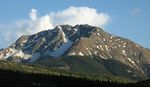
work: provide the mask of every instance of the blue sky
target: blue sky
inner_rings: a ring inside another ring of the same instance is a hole
[[[32,21],[30,21],[30,18],[33,22],[33,16],[34,16],[38,18],[38,23],[35,23],[39,25],[39,20],[43,20],[52,16],[45,16],[54,13],[54,15],[53,20],[57,18],[57,22],[56,20],[54,24],[61,23],[58,18],[60,18],[65,19],[61,17],[59,17],[59,12],[63,13],[64,10],[68,9],[67,12],[73,9],[69,7],[73,6],[75,11],[83,9],[82,7],[90,8],[86,10],[88,11],[93,9],[97,12],[93,15],[104,15],[105,13],[104,19],[99,19],[101,23],[99,24],[105,24],[102,27],[108,32],[113,34],[127,38],[145,47],[150,48],[150,38],[149,40],[150,34],[150,9],[149,11],[150,5],[150,0],[53,0],[55,1],[49,0],[0,0],[0,48],[6,47],[16,40],[17,36],[16,37],[12,37],[12,35],[16,35],[16,33],[14,32],[21,31],[23,31],[29,27],[25,28],[23,27]],[[37,26],[33,25],[29,28],[37,28]],[[16,28],[16,22],[23,25],[19,26],[18,24]],[[97,25],[97,20],[95,20],[95,25]],[[28,14],[33,13],[32,17]],[[23,30],[19,30],[19,28],[25,29]],[[39,19],[38,15],[42,16]],[[70,23],[65,21],[64,21],[60,20],[63,22]],[[81,15],[83,14],[84,10],[83,12],[82,10]],[[33,29],[32,32],[37,30]],[[104,17],[98,16],[96,16],[102,18]],[[19,36],[21,34],[23,34],[19,32]],[[28,33],[22,33],[25,34],[30,34]],[[29,32],[28,30],[24,32]],[[8,38],[11,36],[10,40]],[[92,23],[93,21],[92,22],[88,22],[88,23]],[[5,36],[10,36],[8,37]]]

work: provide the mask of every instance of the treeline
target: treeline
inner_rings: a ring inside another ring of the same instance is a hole
[[[5,70],[0,70],[0,87],[149,87],[148,85],[144,84],[144,86],[141,84],[137,84],[139,85],[132,83],[120,83],[108,81],[100,81],[96,80],[98,81],[89,80],[85,78],[77,78],[70,76],[64,76],[60,74],[60,76],[56,75],[50,75],[30,73],[31,74],[27,73],[21,73],[17,71]]]

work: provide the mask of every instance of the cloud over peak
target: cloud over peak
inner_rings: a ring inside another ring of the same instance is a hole
[[[4,27],[1,23],[0,31],[1,29],[8,29],[6,30],[2,30],[4,32],[0,32],[0,34],[6,39],[1,39],[5,41],[2,42],[9,43],[13,41],[13,42],[19,37],[22,35],[26,34],[33,34],[41,31],[47,29],[52,29],[57,25],[67,24],[71,25],[82,24],[87,24],[102,27],[106,25],[110,18],[108,14],[106,13],[98,12],[96,9],[88,7],[75,7],[73,6],[66,9],[57,11],[58,12],[50,12],[47,14],[40,16],[40,14],[37,10],[32,8],[29,14],[29,19],[22,19],[14,22],[10,24],[7,24],[6,23]],[[6,33],[8,34],[3,34]],[[9,25],[9,27],[7,26]],[[14,32],[15,31],[17,32]]]
[[[43,16],[39,16],[39,12],[35,9],[31,9],[30,14],[29,12],[30,20],[29,18],[30,24],[30,30],[28,29],[26,30],[30,31],[29,34],[36,33],[43,30],[47,29],[51,29],[55,27],[57,25],[69,24],[70,25],[83,24],[87,24],[97,26],[103,27],[107,23],[109,19],[109,15],[105,13],[101,13],[97,12],[97,10],[93,8],[85,7],[72,7],[74,6],[70,7],[66,9],[55,12],[50,12],[47,14]]]
[[[52,18],[52,22],[54,26],[60,24],[68,24],[72,25],[81,24],[88,24],[98,26],[103,26],[108,22],[109,18],[108,14],[104,13],[98,13],[96,9],[87,7],[71,7],[62,11],[59,11],[55,13],[50,13],[50,15]]]

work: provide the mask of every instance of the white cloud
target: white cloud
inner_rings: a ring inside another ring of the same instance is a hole
[[[104,13],[99,13],[96,11],[97,10],[92,8],[86,7],[71,7],[62,11],[59,11],[55,13],[50,13],[50,15],[52,18],[52,23],[54,26],[60,24],[68,24],[72,25],[81,24],[88,24],[98,26],[104,26],[107,22],[109,18],[108,14]]]
[[[31,13],[30,11],[29,15],[32,21],[36,21],[38,15],[38,11],[35,9],[31,9]]]
[[[136,15],[140,14],[143,10],[139,8],[135,8],[131,10],[131,14]]]
[[[49,12],[48,14],[41,16],[40,16],[39,12],[35,9],[31,9],[30,13],[29,14],[29,19],[24,19],[16,21],[10,24],[0,24],[0,30],[1,30],[3,31],[1,32],[0,33],[6,39],[2,39],[4,40],[3,42],[9,43],[9,44],[13,42],[19,37],[22,35],[33,34],[41,31],[46,29],[50,29],[54,28],[54,26],[62,24],[76,25],[77,24],[88,24],[96,26],[102,27],[106,25],[109,19],[109,15],[105,13],[99,12],[97,12],[97,10],[93,8],[85,7],[69,7],[69,8],[55,12]],[[1,29],[5,29],[6,30],[3,30]]]
[[[39,14],[37,10],[33,9],[32,8],[30,14],[29,12],[30,20],[27,22],[29,23],[29,27],[26,29],[29,35],[30,34],[31,34],[39,32],[43,30],[52,28],[52,26],[53,28],[52,23],[50,18],[52,17],[48,14],[40,17],[40,16],[37,15]]]

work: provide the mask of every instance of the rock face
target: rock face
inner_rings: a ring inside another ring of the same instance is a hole
[[[67,61],[66,63],[68,57],[78,56],[79,57],[87,57],[91,60],[100,65],[103,66],[103,70],[98,70],[103,73],[107,72],[107,73],[119,76],[129,77],[133,79],[138,79],[150,77],[150,50],[143,47],[127,39],[116,36],[108,33],[97,27],[88,25],[78,25],[74,26],[66,25],[60,25],[53,28],[55,29],[50,30],[46,30],[33,35],[25,35],[19,38],[14,44],[7,48],[0,51],[0,59],[2,60],[6,60],[18,62],[37,62],[43,60],[47,58],[55,58],[53,59],[64,61],[64,64],[67,65],[68,69],[74,69]],[[95,68],[95,70],[97,69],[99,68]],[[46,62],[48,61],[43,61]]]

